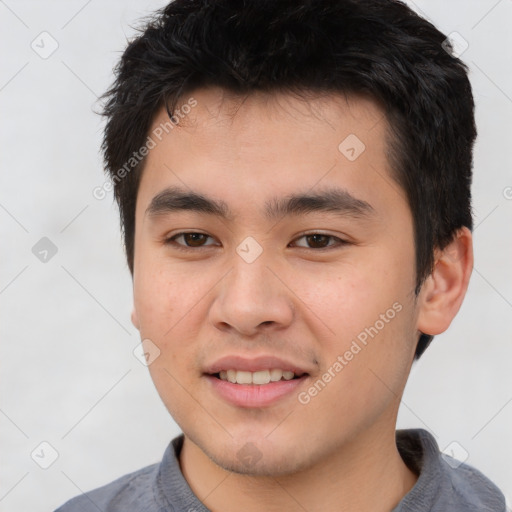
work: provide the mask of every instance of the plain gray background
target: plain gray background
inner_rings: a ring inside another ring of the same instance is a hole
[[[2,383],[0,417],[2,441],[0,511],[51,511],[68,499],[146,465],[159,461],[170,439],[180,432],[160,402],[146,368],[132,354],[138,343],[138,332],[130,325],[131,281],[124,259],[118,225],[118,213],[110,195],[101,201],[94,198],[91,190],[104,182],[99,148],[103,120],[93,112],[96,99],[112,81],[111,70],[139,18],[166,3],[154,0],[94,0],[42,1],[0,0],[0,33],[2,52],[0,83],[2,180],[0,190],[1,254],[0,278]],[[433,432],[442,450],[446,448],[484,472],[512,499],[512,382],[510,368],[512,356],[512,175],[511,138],[512,100],[511,37],[512,5],[511,0],[419,0],[408,3],[446,33],[458,32],[470,45],[461,57],[468,64],[476,102],[479,136],[475,151],[474,203],[475,223],[475,266],[468,294],[459,314],[446,334],[439,335],[412,372],[399,417],[399,427],[421,427]],[[51,241],[57,251],[53,256],[45,237]]]

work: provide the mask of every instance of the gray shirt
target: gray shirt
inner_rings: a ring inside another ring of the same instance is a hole
[[[391,512],[506,512],[505,497],[494,484],[477,470],[440,453],[437,443],[430,433],[422,429],[411,429],[396,431],[397,447],[404,461],[410,469],[419,474],[418,480],[411,490]],[[165,453],[161,463],[152,465],[122,477],[107,485],[74,498],[59,508],[57,512],[209,512],[190,488],[180,470],[178,459],[184,438],[182,434],[172,440]]]

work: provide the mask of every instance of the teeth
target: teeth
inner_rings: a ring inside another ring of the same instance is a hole
[[[252,376],[251,372],[245,371],[237,371],[236,374],[236,382],[239,384],[251,384],[252,382]]]
[[[270,379],[272,382],[279,381],[283,376],[283,371],[279,369],[271,369],[269,373]]]
[[[261,370],[263,371],[259,371],[252,373],[252,376],[251,376],[250,372],[246,372],[253,378],[251,378],[252,383],[255,384],[261,385],[262,384],[266,384],[270,382],[270,372],[267,370]]]
[[[244,371],[239,371],[232,369],[225,371],[220,371],[219,376],[221,380],[228,381],[232,383],[243,384],[253,384],[260,385],[278,381],[282,379],[287,380],[292,380],[295,374],[291,371],[284,371],[280,369],[263,370],[254,372]]]

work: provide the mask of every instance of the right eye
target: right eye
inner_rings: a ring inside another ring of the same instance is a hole
[[[166,239],[165,242],[166,245],[173,245],[180,250],[191,250],[195,248],[206,247],[213,244],[207,244],[203,243],[209,238],[213,240],[213,238],[206,234],[198,232],[182,232]],[[178,240],[181,240],[185,243],[178,242]]]

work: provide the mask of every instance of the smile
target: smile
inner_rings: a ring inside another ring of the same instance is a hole
[[[291,371],[283,370],[277,368],[273,369],[265,369],[253,372],[232,369],[220,371],[217,375],[221,380],[236,384],[247,384],[262,385],[279,381],[283,379],[288,381],[298,377]]]
[[[286,398],[295,397],[309,375],[305,374],[297,376],[290,372],[285,372],[277,369],[252,372],[230,370],[211,375],[204,375],[214,396],[231,405],[243,408],[264,408],[278,403]],[[274,378],[279,380],[271,380],[271,373]],[[229,377],[237,382],[230,382]]]

